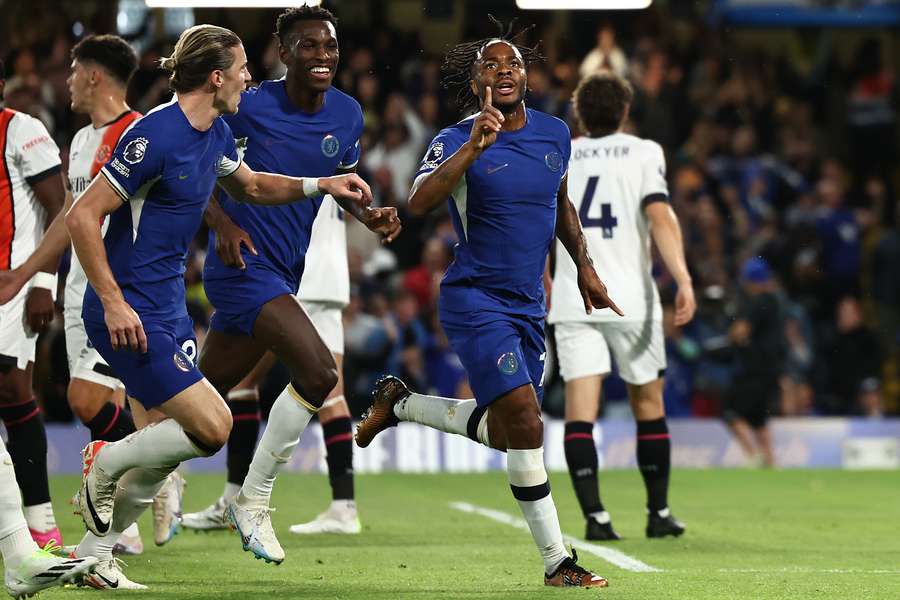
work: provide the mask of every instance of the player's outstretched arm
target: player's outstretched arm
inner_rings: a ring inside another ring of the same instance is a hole
[[[66,191],[63,210],[59,211],[53,219],[35,250],[21,265],[12,270],[0,272],[0,305],[9,302],[40,270],[51,274],[56,271],[60,258],[70,242],[69,235],[65,225],[65,215],[72,203],[72,194]]]
[[[28,326],[33,332],[42,332],[53,319],[55,314],[53,298],[56,286],[56,279],[55,274],[58,267],[58,256],[54,257],[47,257],[36,265],[37,270],[42,273],[33,280],[31,289],[28,293],[25,304],[25,319]],[[58,176],[49,176],[31,185],[36,198],[45,210],[45,229],[51,225],[63,207],[66,195],[62,178]]]
[[[101,220],[122,205],[121,197],[104,176],[97,176],[66,214],[65,223],[70,235],[74,249],[83,267],[88,280],[103,304],[105,320],[110,334],[113,349],[125,348],[146,353],[147,341],[140,318],[125,300],[109,265],[100,227]]]
[[[567,175],[561,182],[557,199],[557,219],[556,234],[575,263],[577,270],[577,282],[583,298],[586,313],[590,314],[594,308],[610,308],[622,317],[624,314],[608,295],[606,286],[597,275],[587,248],[586,242],[576,210],[567,195]]]
[[[658,201],[647,204],[644,210],[650,225],[650,232],[668,270],[674,279],[678,288],[676,297],[675,316],[675,324],[679,326],[691,321],[697,308],[693,290],[691,277],[686,264],[681,229],[677,217],[668,202]]]
[[[505,119],[501,112],[491,105],[491,88],[487,86],[481,112],[475,117],[469,139],[459,149],[432,171],[416,179],[409,195],[408,204],[411,213],[420,216],[426,214],[444,202],[451,194],[466,171],[490,145],[494,143]]]
[[[249,203],[264,205],[272,205],[285,204],[305,198],[316,197],[330,193],[337,200],[349,201],[361,206],[368,206],[372,201],[372,193],[367,183],[355,173],[330,177],[314,178],[303,178],[253,171],[243,163],[231,174],[218,179],[218,183],[236,200]]]

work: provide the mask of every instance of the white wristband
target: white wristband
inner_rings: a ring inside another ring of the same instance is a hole
[[[302,180],[302,189],[305,197],[310,198],[315,198],[321,196],[322,194],[318,187],[319,179],[317,178],[304,177]]]
[[[34,276],[31,283],[33,287],[45,289],[55,293],[57,289],[57,275],[45,272],[39,271]]]

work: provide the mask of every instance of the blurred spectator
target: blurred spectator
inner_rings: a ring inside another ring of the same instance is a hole
[[[848,295],[839,302],[836,313],[836,335],[827,350],[829,381],[828,389],[833,393],[823,397],[823,407],[831,414],[848,414],[858,412],[857,399],[863,381],[880,378],[882,353],[877,335],[865,325],[859,299]]]
[[[770,467],[775,465],[771,439],[767,423],[772,408],[776,406],[780,395],[780,382],[785,356],[784,322],[774,280],[768,264],[761,257],[753,257],[744,262],[741,268],[741,286],[743,294],[729,333],[735,351],[735,371],[729,392],[724,417],[747,458]]]
[[[426,127],[415,111],[411,110],[403,96],[395,92],[389,97],[385,108],[381,139],[363,158],[366,168],[372,173],[382,197],[381,201],[382,205],[405,206],[413,177],[418,167],[428,140]]]
[[[596,46],[585,56],[579,67],[579,76],[583,78],[600,71],[609,70],[624,78],[627,74],[628,68],[628,62],[622,49],[617,45],[615,31],[611,24],[605,22],[597,29],[596,38]]]

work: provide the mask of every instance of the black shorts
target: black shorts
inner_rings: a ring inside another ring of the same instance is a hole
[[[739,377],[734,380],[731,388],[726,396],[723,417],[727,422],[742,419],[755,429],[759,429],[765,426],[772,406],[774,406],[779,398],[780,390],[779,382],[777,377]]]

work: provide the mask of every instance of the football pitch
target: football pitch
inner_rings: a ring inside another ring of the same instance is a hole
[[[128,577],[151,587],[149,591],[119,592],[114,595],[175,599],[330,599],[457,598],[470,599],[594,597],[613,599],[772,599],[830,598],[855,599],[900,599],[900,472],[713,470],[675,470],[670,501],[674,513],[689,526],[681,539],[648,540],[644,536],[644,490],[637,471],[602,472],[604,502],[625,541],[584,546],[578,550],[581,563],[610,579],[610,588],[588,591],[543,588],[541,563],[528,533],[519,528],[521,517],[502,472],[474,475],[367,475],[357,477],[357,496],[364,530],[360,536],[297,536],[287,532],[288,525],[313,518],[330,500],[326,476],[286,474],[275,485],[273,522],[288,556],[282,566],[267,565],[241,550],[239,538],[232,532],[195,533],[183,530],[167,547],[154,547],[149,513],[140,521],[146,549],[142,556],[126,557]],[[76,542],[83,526],[63,499],[71,497],[79,481],[74,476],[57,476],[51,481],[58,516],[67,544]],[[583,525],[566,473],[552,473],[551,479],[564,533],[582,536]],[[215,500],[222,488],[223,476],[187,475],[185,511],[199,510]],[[101,592],[71,589],[42,592],[42,598],[84,598]]]

